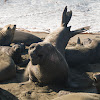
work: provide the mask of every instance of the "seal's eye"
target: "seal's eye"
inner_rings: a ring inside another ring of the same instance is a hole
[[[34,48],[36,46],[32,46],[29,48],[30,50]]]

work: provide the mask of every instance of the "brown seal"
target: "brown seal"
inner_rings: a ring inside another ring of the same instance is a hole
[[[10,25],[6,25],[0,32],[0,45],[2,46],[6,46],[11,44],[13,39],[16,27],[16,25],[14,25],[8,24]]]
[[[6,54],[7,53],[0,53],[0,81],[2,81],[10,79],[16,75],[16,69],[15,64],[11,57]]]
[[[29,46],[33,43],[37,43],[42,41],[43,40],[38,37],[38,36],[31,34],[28,32],[16,30],[13,41],[13,43],[23,43],[28,46]],[[38,34],[38,33],[37,32],[37,34]],[[42,34],[41,33],[41,35],[42,35]]]
[[[64,50],[70,38],[75,35],[81,32],[77,31],[70,31],[70,27],[67,27],[67,25],[70,20],[72,15],[72,11],[68,12],[67,11],[67,7],[65,7],[62,17],[62,20],[61,27],[57,29],[57,30],[52,33],[49,34],[44,40],[45,41],[35,44],[35,47],[33,43],[29,48],[29,51],[30,61],[26,69],[25,74],[26,78],[27,78],[29,74],[29,80],[32,81],[36,81],[40,83],[48,84],[53,83],[62,84],[62,83],[67,85],[68,84],[69,70],[68,65],[65,59],[64,54]],[[81,33],[83,31],[82,29]]]
[[[100,41],[95,39],[90,40],[90,38],[85,45],[83,44],[82,46],[80,42],[80,44],[76,44],[76,46],[66,47],[65,53],[66,61],[68,62],[69,66],[75,66],[85,64],[90,64],[99,63],[100,55],[100,51],[99,53],[100,49]],[[89,42],[90,41],[92,42]]]

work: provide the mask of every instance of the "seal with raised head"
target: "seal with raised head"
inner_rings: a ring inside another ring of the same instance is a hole
[[[1,53],[5,53],[11,57],[12,57],[13,61],[14,59],[15,64],[19,64],[21,61],[21,52],[23,49],[22,45],[23,46],[22,44],[16,44],[11,47],[7,46],[0,46],[0,51]]]
[[[6,25],[0,32],[0,45],[2,46],[6,46],[11,44],[13,39],[16,27],[16,25],[14,25],[8,24],[10,25]]]
[[[16,75],[16,69],[15,64],[11,57],[6,54],[7,53],[0,53],[0,81],[2,81],[10,79]]]
[[[30,61],[26,69],[25,74],[24,74],[26,78],[29,77],[29,80],[32,81],[36,81],[40,83],[48,84],[53,83],[62,84],[66,84],[67,86],[69,74],[69,68],[64,56],[64,50],[70,38],[76,34],[81,33],[78,31],[70,31],[70,27],[67,27],[67,25],[70,20],[72,15],[72,11],[68,12],[67,11],[67,7],[65,7],[64,11],[63,11],[61,27],[57,29],[57,30],[52,33],[51,33],[45,38],[43,42],[40,42],[34,45],[33,43],[29,48],[29,53]],[[82,29],[81,32],[83,31]]]

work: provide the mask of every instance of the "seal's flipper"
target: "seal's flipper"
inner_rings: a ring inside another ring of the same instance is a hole
[[[63,26],[67,27],[67,25],[69,22],[72,16],[72,11],[67,12],[67,5],[64,10],[62,15],[62,19],[61,26]]]
[[[80,36],[79,38],[78,36],[77,43],[77,44],[81,44]]]
[[[78,34],[76,33],[81,33],[86,31],[90,29],[90,26],[85,26],[87,27],[84,27],[77,29],[71,32]]]

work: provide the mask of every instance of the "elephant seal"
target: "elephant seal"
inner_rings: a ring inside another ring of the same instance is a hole
[[[0,53],[0,81],[2,81],[10,79],[16,75],[16,69],[15,64],[11,57],[6,54],[7,53]]]
[[[69,93],[71,94],[63,95],[63,96],[52,99],[53,100],[100,100],[100,95],[95,93]]]
[[[65,81],[65,83],[68,79],[68,66],[64,58],[60,52],[51,44],[50,43],[46,43],[40,42],[42,43],[37,43],[37,44],[34,48],[34,50],[31,44],[29,51],[30,59],[31,60],[28,65],[27,70],[28,72],[29,70],[29,76],[30,74],[29,79],[31,79],[32,81],[36,81],[33,79],[37,79],[38,81],[38,82],[46,84],[57,82],[61,83]],[[57,73],[55,73],[55,70],[57,70]]]
[[[100,41],[95,39],[89,40],[91,39],[87,40],[86,39],[85,45],[83,42],[83,45],[79,44],[76,44],[76,46],[68,47],[66,48],[65,52],[65,56],[67,63],[68,61],[69,66],[75,66],[85,64],[90,64],[99,63],[100,55],[100,51],[99,53],[100,49]],[[89,42],[90,40],[91,42],[92,43]]]
[[[11,44],[13,39],[16,27],[16,25],[14,25],[8,24],[10,25],[6,25],[0,32],[0,45],[2,46],[6,46]]]
[[[70,31],[70,27],[67,27],[67,25],[70,20],[72,15],[72,11],[68,12],[67,11],[67,7],[65,7],[65,8],[62,15],[62,20],[61,27],[52,33],[48,34],[48,35],[44,40],[43,42],[40,42],[34,45],[35,44],[31,44],[29,48],[29,52],[30,62],[29,62],[24,75],[26,79],[29,77],[29,81],[36,81],[43,84],[52,84],[50,83],[59,84],[65,84],[66,86],[68,85],[69,77],[69,68],[64,56],[64,48],[65,48],[67,44],[69,39],[76,34],[80,33],[78,32],[80,31]],[[83,31],[82,29],[81,33]]]
[[[17,43],[15,44],[19,43],[23,43],[28,46],[29,46],[33,43],[37,43],[42,41],[43,40],[38,37],[34,35],[29,33],[30,32],[27,32],[16,30],[13,41],[13,43]],[[37,34],[38,34],[38,33],[37,32]]]
[[[14,59],[15,64],[16,64],[20,63],[21,59],[21,49],[22,49],[20,44],[16,44],[11,47],[7,46],[0,46],[0,51],[1,53],[5,53],[9,56],[12,57],[13,61]]]

